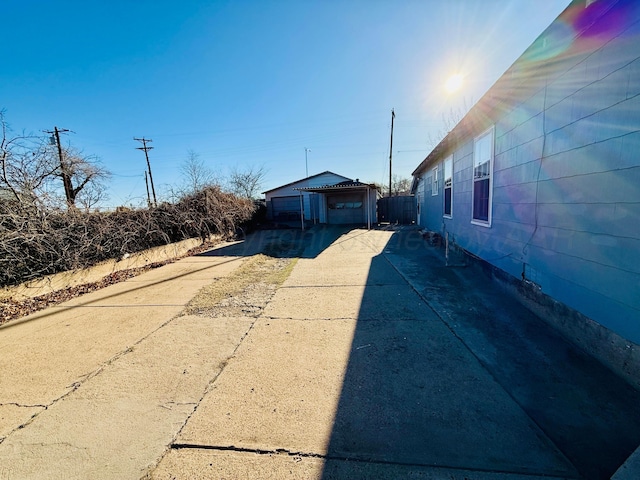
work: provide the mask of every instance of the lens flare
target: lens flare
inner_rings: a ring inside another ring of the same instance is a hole
[[[454,74],[447,79],[445,83],[445,90],[449,93],[453,93],[457,91],[462,87],[463,81],[463,76],[460,74]]]

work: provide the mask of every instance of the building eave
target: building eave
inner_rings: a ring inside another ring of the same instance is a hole
[[[311,180],[311,179],[319,177],[323,175],[330,174],[345,179],[345,181],[351,181],[351,179],[342,175],[340,175],[330,171],[326,171],[307,177],[285,184],[266,191],[262,192],[262,194],[267,194],[280,189],[290,187],[297,184]]]

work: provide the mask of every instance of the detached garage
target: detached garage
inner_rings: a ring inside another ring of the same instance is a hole
[[[370,226],[377,222],[376,205],[379,194],[377,186],[364,183],[357,180],[349,180],[330,185],[316,187],[300,188],[299,190],[319,195],[319,213],[320,223],[335,224],[349,224]]]
[[[299,180],[265,192],[268,216],[273,222],[288,224],[292,226],[301,226],[303,217],[306,225],[319,223],[324,224],[339,224],[370,225],[377,222],[376,205],[379,194],[376,186],[364,183],[328,171],[303,179]]]

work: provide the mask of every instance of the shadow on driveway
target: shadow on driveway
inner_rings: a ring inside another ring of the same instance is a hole
[[[314,258],[341,236],[354,228],[351,226],[334,226],[318,225],[304,231],[297,229],[260,230],[247,235],[246,239],[228,246],[211,250],[198,255],[201,256],[234,256],[245,257],[262,253],[271,257],[284,258]]]
[[[435,471],[449,478],[467,478],[465,471],[512,478],[524,475],[594,479],[609,478],[640,443],[640,393],[562,337],[536,316],[471,270],[456,270],[445,267],[441,252],[427,245],[414,229],[396,231],[382,254],[374,257],[362,302],[324,468],[323,478],[439,478],[430,475]]]

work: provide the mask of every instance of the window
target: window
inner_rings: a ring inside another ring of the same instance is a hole
[[[432,173],[433,173],[432,178],[432,196],[438,195],[438,168],[437,166],[433,168]]]
[[[453,157],[449,156],[444,162],[444,206],[443,213],[445,217],[452,218],[452,183],[453,161]]]
[[[472,218],[474,223],[478,223],[489,227],[491,223],[492,173],[493,165],[493,140],[494,130],[492,128],[474,139],[473,166],[473,179],[472,202],[473,207]]]
[[[363,206],[363,202],[332,202],[328,204],[328,208],[331,209],[361,209]]]

